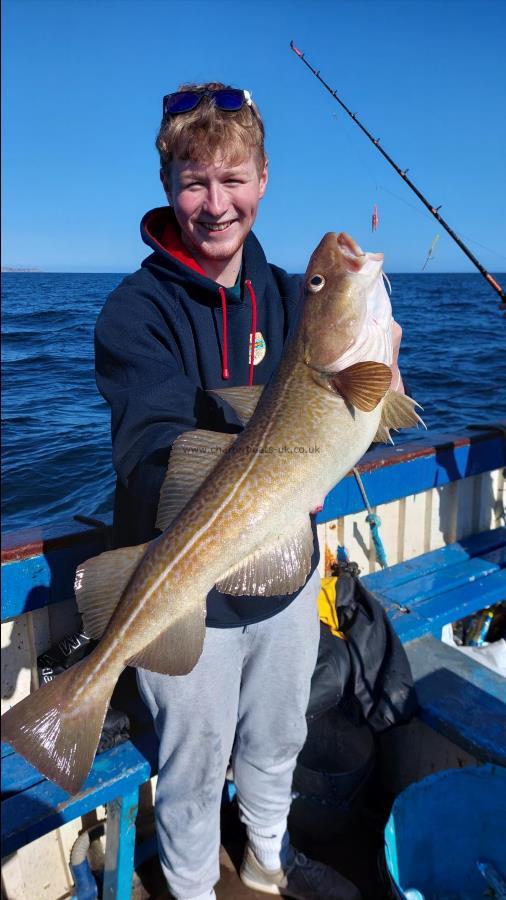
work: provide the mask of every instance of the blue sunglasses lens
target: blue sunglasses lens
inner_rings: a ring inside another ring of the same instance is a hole
[[[219,89],[214,91],[210,90],[206,91],[188,91],[176,92],[165,96],[163,102],[163,115],[175,115],[190,111],[196,108],[203,96],[211,96],[219,109],[227,111],[236,111],[240,109],[245,101],[245,96],[243,90],[233,89]]]
[[[164,98],[164,102],[163,107],[164,115],[171,114],[176,114],[191,111],[198,105],[203,95],[200,93],[189,91],[172,93]]]
[[[217,106],[222,110],[237,111],[242,107],[245,99],[243,91],[234,89],[228,90],[221,89],[214,92],[214,100]]]

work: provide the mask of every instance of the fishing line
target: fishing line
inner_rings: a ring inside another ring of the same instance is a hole
[[[370,164],[365,159],[360,148],[355,145],[348,130],[344,129],[339,131],[339,136],[342,136],[347,144],[348,151],[353,158],[358,161],[364,172],[365,176],[374,187],[374,190],[377,195],[378,189],[382,187],[381,185],[370,171]],[[332,118],[336,120],[339,125],[339,119],[337,114],[332,114]]]
[[[427,221],[427,212],[419,209],[407,200],[401,197],[394,192],[385,187],[382,183],[377,181],[370,171],[370,163],[366,162],[361,150],[353,143],[346,129],[339,133],[343,134],[348,145],[348,149],[363,169],[365,176],[374,186],[376,194],[383,191],[395,198],[407,206],[420,217]],[[337,120],[338,118],[337,114],[333,114],[333,118]],[[423,271],[428,260],[426,260],[422,269]]]
[[[304,53],[297,48],[292,40],[289,45],[291,49],[339,104],[368,138],[387,161],[416,195],[433,216],[448,233],[500,297],[502,301],[500,309],[506,309],[506,293],[495,279],[482,265],[475,256],[446,222],[439,213],[441,206],[435,207],[430,203],[407,176],[408,169],[401,169],[380,145],[380,138],[375,138],[359,120],[356,113],[352,112],[341,99],[336,92],[320,75],[320,70],[316,70],[305,57]]]
[[[407,200],[386,187],[383,183],[379,182],[371,173],[370,169],[370,165],[365,159],[359,147],[352,143],[350,136],[346,129],[342,132],[347,142],[348,148],[354,157],[360,164],[366,177],[374,187],[376,193],[385,192],[399,201],[408,207],[427,222],[427,213],[419,209]],[[338,116],[333,113],[333,118],[338,120]]]
[[[379,189],[386,192],[410,208],[418,215],[427,221],[427,213],[417,208],[407,200],[398,195],[394,192],[390,190],[380,183],[377,184]],[[461,236],[465,237],[468,242],[472,243],[499,258],[506,259],[506,254],[502,253],[497,250],[482,244],[470,236],[465,233]]]
[[[355,157],[360,163],[366,176],[374,186],[376,192],[380,191],[385,192],[393,197],[408,207],[420,217],[427,221],[428,212],[418,208],[408,200],[385,186],[382,182],[377,181],[370,171],[370,167],[366,161],[360,149],[351,143],[350,137],[346,130],[342,132],[346,140]],[[502,253],[479,242],[464,232],[463,236],[468,241],[485,250],[495,256],[501,259],[506,259],[506,254]],[[338,119],[337,115],[333,113],[333,118]]]
[[[361,151],[356,145],[351,142],[350,136],[346,130],[340,133],[345,137],[349,148],[352,152],[354,156],[360,163],[365,175],[374,186],[376,192],[380,191],[385,192],[409,208],[420,217],[427,221],[428,213],[424,210],[419,209],[407,199],[399,195],[394,191],[386,187],[383,183],[378,181],[370,172],[370,166],[366,161]],[[462,235],[470,242],[492,254],[502,259],[506,259],[506,254],[482,244],[467,234]],[[338,121],[337,113],[331,116]]]
[[[502,259],[506,259],[506,254],[500,252],[494,249],[488,247],[480,243],[466,234],[462,235],[470,242],[492,254]]]

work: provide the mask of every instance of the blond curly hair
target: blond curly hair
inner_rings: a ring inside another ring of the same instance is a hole
[[[206,163],[212,162],[219,153],[227,163],[234,165],[240,163],[253,152],[259,176],[262,172],[267,161],[264,147],[265,129],[258,109],[252,101],[251,107],[245,103],[240,110],[234,111],[221,110],[216,106],[212,97],[204,96],[196,108],[188,112],[165,117],[162,121],[156,140],[156,146],[159,153],[161,170],[165,175],[169,175],[171,162],[174,158]],[[182,84],[177,91],[196,91],[230,89],[228,85],[218,82],[209,82],[204,84]]]

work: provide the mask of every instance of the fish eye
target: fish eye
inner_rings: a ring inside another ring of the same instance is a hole
[[[325,284],[325,279],[322,275],[316,274],[312,276],[307,285],[309,291],[315,293],[321,290]]]

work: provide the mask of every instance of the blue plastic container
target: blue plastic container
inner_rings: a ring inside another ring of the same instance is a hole
[[[387,864],[391,875],[402,896],[416,896],[415,891],[419,891],[425,900],[475,900],[501,896],[501,892],[493,893],[477,866],[478,860],[486,860],[506,879],[506,769],[496,766],[484,765],[440,772],[412,785],[400,794],[395,801],[385,831]]]

